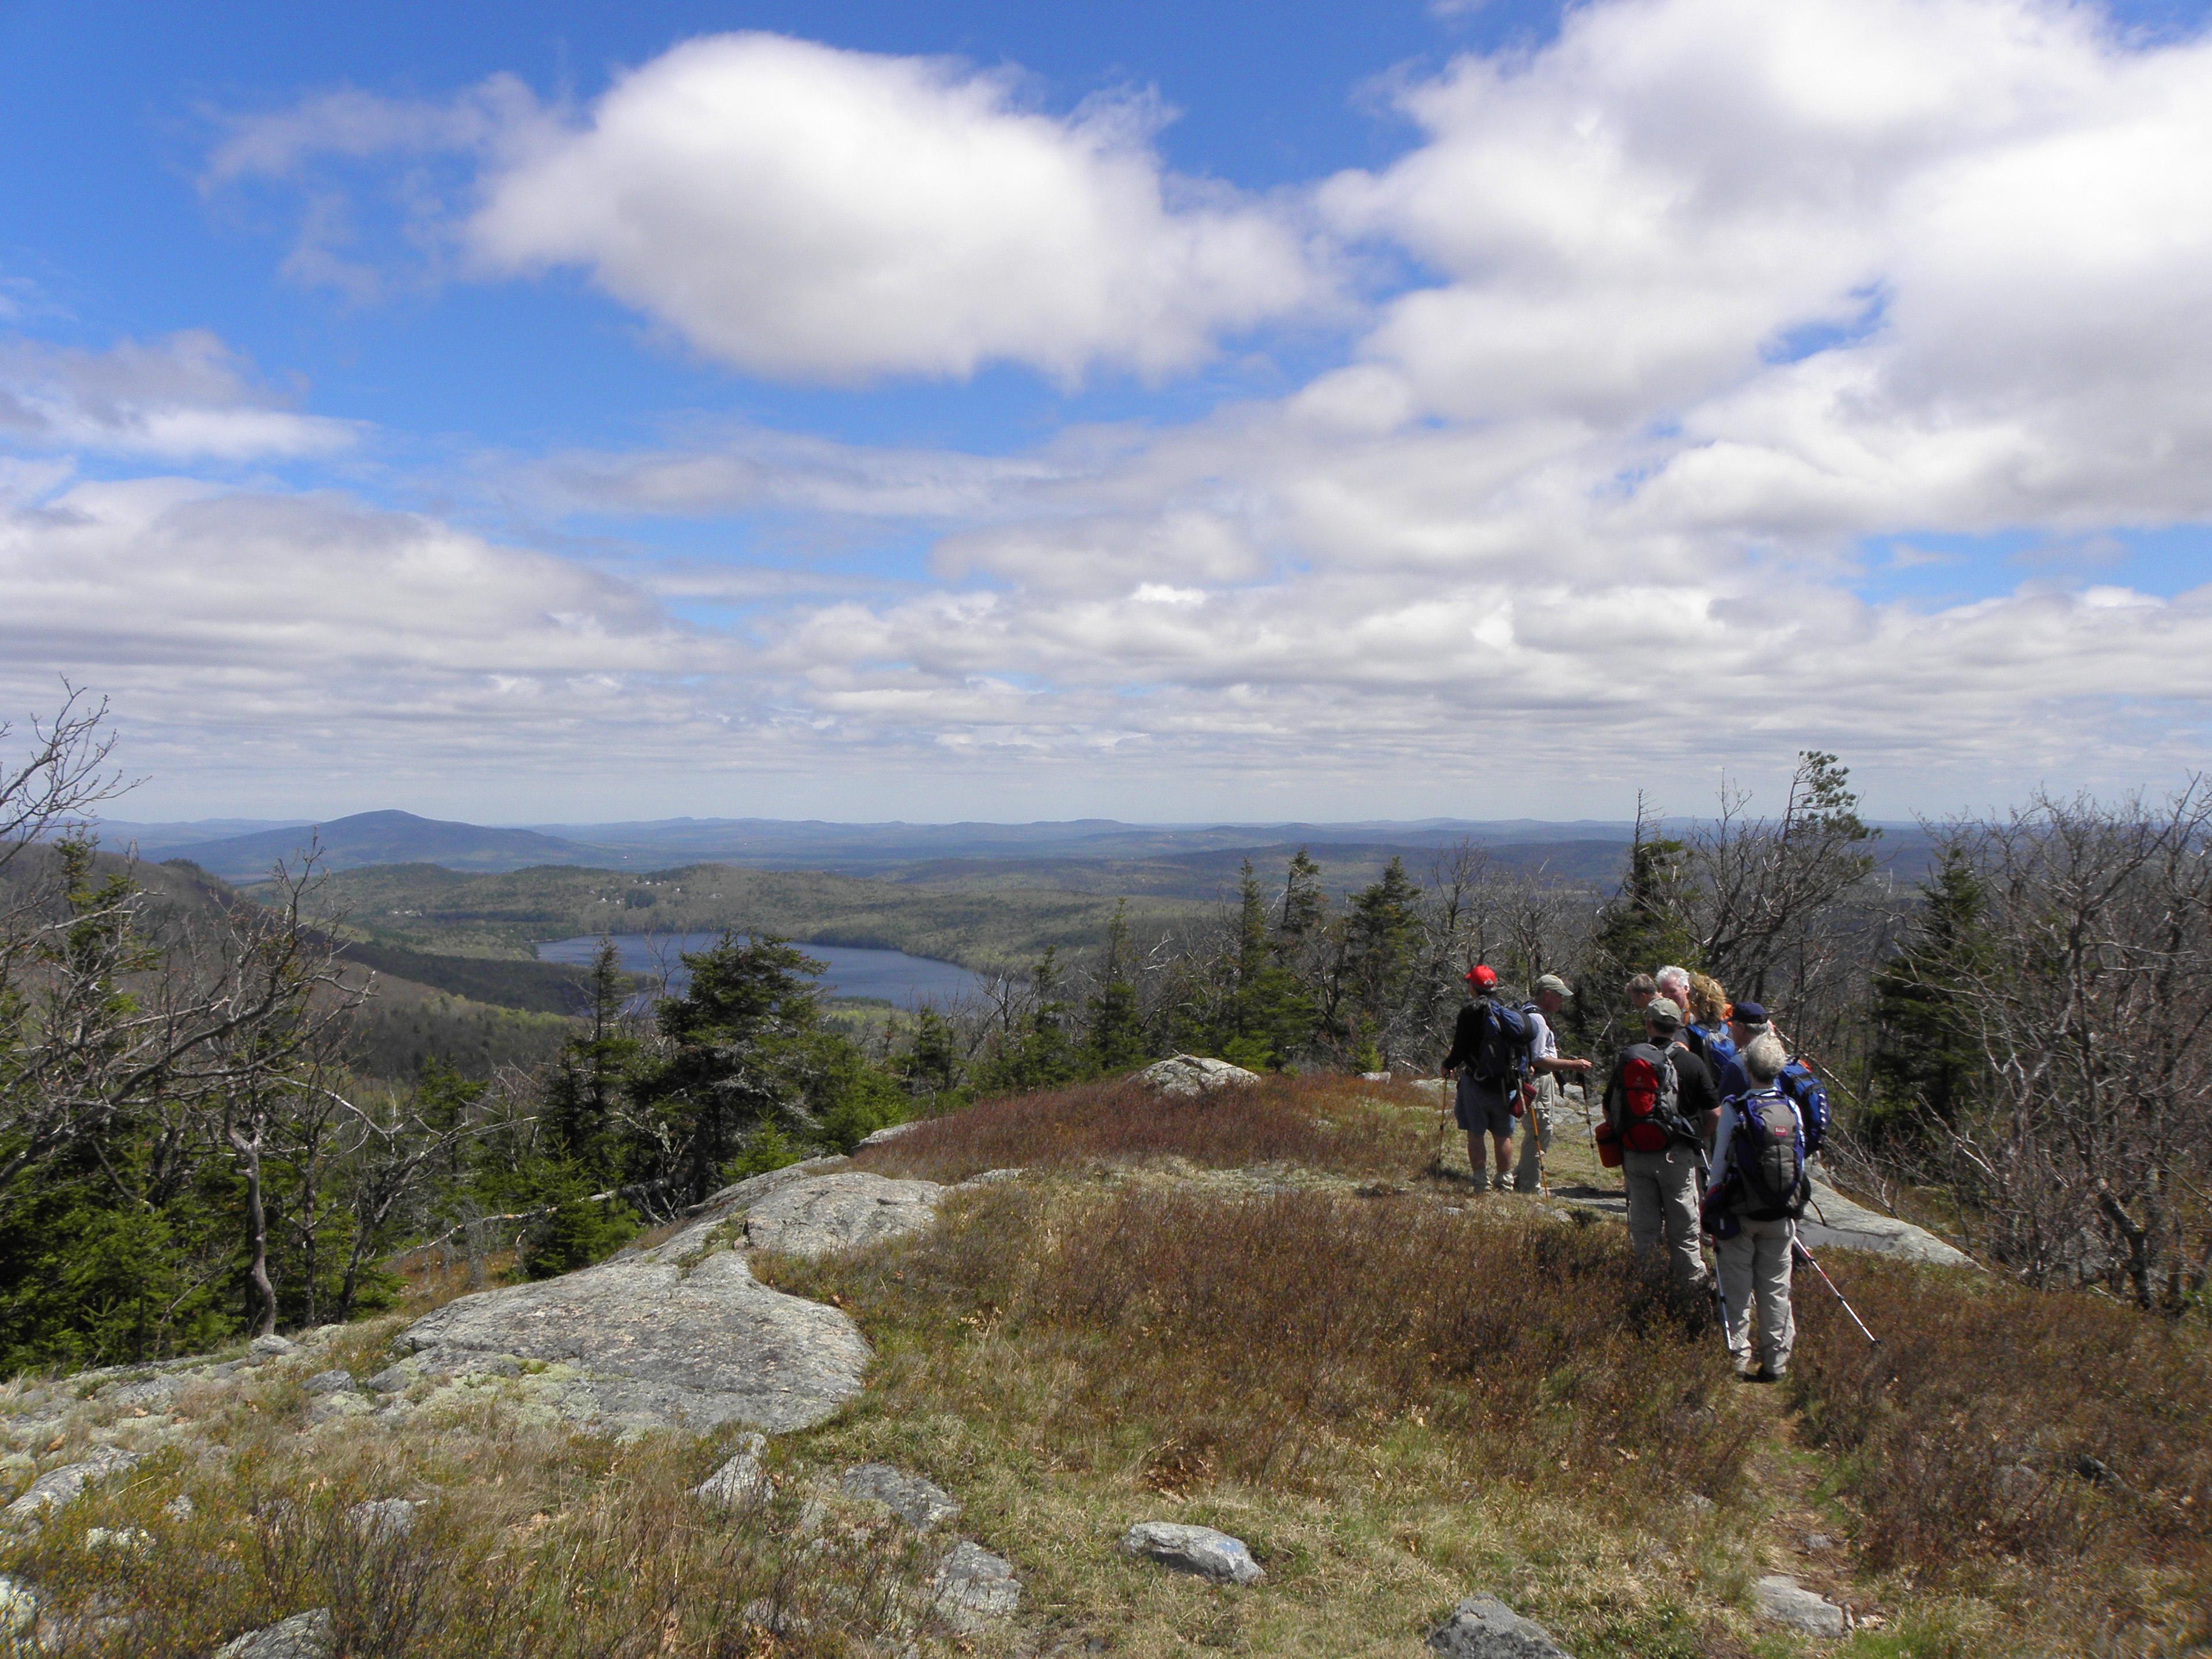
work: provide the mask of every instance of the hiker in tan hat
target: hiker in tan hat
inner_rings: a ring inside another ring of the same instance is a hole
[[[1663,1249],[1674,1274],[1684,1285],[1699,1285],[1707,1277],[1699,1243],[1700,1173],[1708,1122],[1717,1116],[1719,1101],[1704,1061],[1679,1040],[1683,1011],[1669,999],[1658,995],[1644,1007],[1644,1039],[1622,1050],[1606,1093],[1607,1123],[1620,1141],[1632,1246],[1638,1250]]]
[[[1538,1192],[1543,1188],[1543,1159],[1552,1148],[1556,1110],[1564,1105],[1562,1079],[1584,1076],[1593,1068],[1590,1060],[1561,1058],[1553,1021],[1575,993],[1559,975],[1547,973],[1534,981],[1533,1000],[1522,1010],[1530,1027],[1530,1062],[1523,1097],[1525,1105],[1520,1152],[1515,1176],[1515,1190],[1522,1193]]]

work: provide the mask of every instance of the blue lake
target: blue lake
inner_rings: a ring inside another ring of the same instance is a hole
[[[805,955],[829,964],[819,982],[828,996],[879,1000],[909,1010],[925,1000],[941,1006],[983,988],[980,975],[957,964],[893,951],[799,942],[798,946]],[[680,994],[689,981],[679,955],[710,949],[720,937],[716,933],[666,935],[628,934],[611,937],[623,967],[633,972],[658,975],[666,970],[671,990]],[[586,936],[536,945],[539,960],[588,966],[599,950],[599,936]]]

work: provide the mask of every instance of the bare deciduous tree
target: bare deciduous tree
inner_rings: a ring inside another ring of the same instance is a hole
[[[2201,779],[2161,803],[2135,797],[2113,806],[2040,795],[2000,822],[1954,823],[1938,831],[1941,846],[1972,862],[1987,900],[1972,951],[1956,953],[1930,989],[1948,1000],[1978,1040],[1984,1070],[1972,1109],[1946,1118],[1929,1112],[1922,1177],[1941,1179],[1959,1195],[1961,1224],[1989,1255],[2031,1283],[2099,1282],[2145,1305],[2179,1309],[2203,1291],[2212,1258],[2212,787]]]

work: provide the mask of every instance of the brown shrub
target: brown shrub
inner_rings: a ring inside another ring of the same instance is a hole
[[[860,1304],[870,1321],[912,1321],[923,1310],[960,1340],[1011,1340],[1063,1349],[1065,1388],[1048,1410],[1066,1443],[1134,1425],[1154,1444],[1155,1483],[1183,1486],[1224,1476],[1292,1486],[1325,1483],[1333,1449],[1380,1440],[1408,1422],[1452,1438],[1482,1474],[1638,1503],[1655,1486],[1722,1494],[1735,1483],[1751,1434],[1744,1420],[1713,1408],[1729,1373],[1724,1352],[1704,1332],[1705,1304],[1679,1298],[1607,1229],[1487,1223],[1408,1200],[1370,1200],[1295,1191],[1240,1200],[1133,1185],[1107,1194],[994,1188],[949,1212],[948,1223],[905,1251],[848,1264],[777,1269],[787,1285]]]
[[[1427,1158],[1436,1120],[1393,1108],[1338,1079],[1274,1078],[1192,1101],[1166,1097],[1132,1078],[1001,1099],[921,1123],[890,1142],[862,1152],[854,1162],[864,1170],[951,1182],[995,1167],[1062,1168],[1099,1161],[1177,1156],[1205,1167],[1229,1168],[1280,1163],[1366,1176],[1413,1173]]]
[[[1864,1517],[1856,1543],[1869,1565],[1960,1583],[1996,1583],[2016,1565],[2074,1567],[2074,1588],[2104,1624],[2128,1622],[2128,1604],[2212,1607],[2212,1355],[2203,1335],[2094,1297],[2043,1292],[1857,1257],[1826,1266],[1881,1341],[1871,1347],[1811,1274],[1799,1279],[1800,1355],[1793,1386],[1814,1437],[1843,1454],[1843,1490]],[[2039,1581],[2038,1595],[2060,1595],[2063,1575]]]

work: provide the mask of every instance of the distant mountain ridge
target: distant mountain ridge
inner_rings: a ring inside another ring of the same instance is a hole
[[[398,810],[354,814],[321,824],[294,826],[171,847],[161,854],[165,859],[185,859],[227,880],[252,880],[267,877],[277,862],[297,863],[313,844],[321,868],[337,870],[381,865],[430,864],[465,871],[504,871],[538,865],[576,865],[605,861],[610,849],[588,847],[530,830],[497,828],[429,819]]]
[[[703,863],[945,882],[1018,876],[1093,890],[1127,890],[1136,872],[1111,866],[1147,865],[1151,878],[1134,881],[1135,890],[1185,893],[1217,887],[1245,853],[1262,863],[1300,845],[1338,851],[1338,862],[1404,856],[1410,867],[1464,840],[1487,848],[1506,866],[1601,883],[1613,879],[1634,827],[1626,822],[1459,819],[1158,825],[1097,818],[1020,823],[844,823],[819,820],[689,818],[502,828],[432,819],[401,811],[378,811],[331,820],[185,838],[185,824],[103,824],[100,838],[112,851],[135,843],[148,860],[184,858],[229,881],[264,879],[278,860],[296,860],[314,836],[324,869],[337,871],[374,866],[425,865],[471,873],[508,872],[542,865],[647,872]],[[1926,866],[1927,837],[1914,825],[1890,825],[1875,850],[1883,866],[1901,880],[1914,880]],[[1686,817],[1647,826],[1648,832],[1680,836],[1697,826]],[[1048,866],[1066,866],[1065,878],[1048,877]]]

